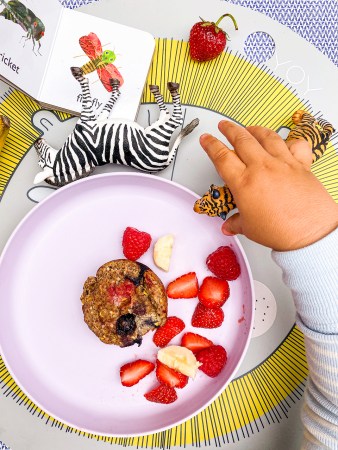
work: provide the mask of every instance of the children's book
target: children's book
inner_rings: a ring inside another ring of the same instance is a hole
[[[88,78],[94,104],[98,108],[108,101],[111,89],[110,79],[117,78],[120,82],[121,95],[112,112],[113,117],[134,120],[136,116],[155,46],[154,37],[143,31],[62,7],[57,0],[0,0],[0,78],[9,84],[21,90],[39,102],[43,107],[62,110],[77,115],[81,110],[81,97],[79,84],[72,75],[70,67],[81,67]]]

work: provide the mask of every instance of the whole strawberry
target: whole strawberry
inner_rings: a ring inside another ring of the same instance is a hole
[[[126,258],[130,260],[136,261],[138,259],[147,251],[150,246],[152,240],[150,234],[146,233],[147,232],[140,231],[135,228],[127,227],[124,232],[122,241],[123,253]]]
[[[228,246],[221,246],[212,253],[207,257],[206,262],[208,269],[217,277],[223,280],[233,281],[233,280],[237,279],[241,272],[240,266],[237,260],[237,258],[233,250]]]
[[[212,60],[222,53],[225,47],[228,35],[218,26],[222,19],[227,16],[230,17],[234,24],[236,31],[238,28],[235,18],[230,14],[225,14],[220,17],[216,23],[207,21],[205,21],[201,18],[202,21],[197,23],[191,28],[189,41],[190,43],[190,55],[192,59],[200,62]]]

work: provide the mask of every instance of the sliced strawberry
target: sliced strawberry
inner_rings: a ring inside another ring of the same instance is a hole
[[[174,388],[166,385],[165,384],[161,384],[155,388],[144,395],[144,396],[148,401],[165,404],[169,404],[175,402],[177,399],[177,394]]]
[[[203,281],[198,294],[199,301],[205,306],[209,308],[217,308],[222,306],[226,301],[229,297],[230,293],[229,285],[226,280],[221,280],[217,278],[213,277],[206,277]]]
[[[202,365],[198,368],[210,377],[215,377],[219,375],[226,363],[227,359],[227,352],[222,346],[218,345],[214,345],[197,353],[196,358]]]
[[[202,303],[198,303],[192,317],[192,321],[191,322],[194,327],[203,328],[216,328],[220,326],[223,322],[224,318],[224,314],[222,308],[209,308],[205,307]]]
[[[208,256],[206,262],[208,269],[217,277],[221,279],[231,281],[237,279],[241,273],[241,269],[237,259],[236,255],[232,249],[228,246],[221,246]]]
[[[179,318],[175,316],[171,316],[173,317],[168,317],[164,325],[157,329],[153,337],[153,341],[155,345],[162,348],[168,345],[169,342],[185,328],[184,322]]]
[[[181,345],[187,348],[193,352],[194,353],[196,353],[201,350],[209,347],[213,345],[214,345],[212,341],[198,334],[190,332],[189,332],[185,334],[184,334],[182,338]]]
[[[128,387],[132,386],[136,384],[143,378],[154,370],[155,366],[153,363],[145,360],[138,360],[131,362],[124,365],[120,368],[120,373],[121,381],[122,385]]]
[[[178,372],[157,360],[156,365],[156,375],[159,382],[171,387],[182,388],[186,386],[188,382],[188,376]]]
[[[141,231],[131,227],[127,227],[124,232],[122,241],[123,253],[126,258],[135,261],[141,257],[148,249],[150,246],[152,238],[148,233]]]
[[[195,272],[190,272],[179,277],[173,281],[168,284],[167,289],[167,293],[168,297],[175,299],[182,298],[192,298],[197,297],[199,287],[197,277]]]

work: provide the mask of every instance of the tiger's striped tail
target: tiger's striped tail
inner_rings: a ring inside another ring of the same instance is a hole
[[[291,129],[290,133],[286,139],[287,142],[293,140],[306,140],[310,145],[312,149],[312,163],[318,160],[325,152],[330,138],[334,131],[335,131],[331,123],[321,118],[317,119],[306,111],[298,110],[292,115],[292,120],[295,127]]]

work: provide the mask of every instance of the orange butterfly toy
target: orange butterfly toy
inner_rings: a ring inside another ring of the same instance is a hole
[[[107,50],[103,51],[100,39],[98,37],[95,33],[91,32],[87,36],[83,36],[79,39],[79,43],[82,49],[89,58],[90,60],[81,67],[83,74],[88,74],[92,72],[97,71],[100,80],[107,91],[112,92],[112,87],[109,80],[113,79],[118,79],[121,87],[124,81],[122,76],[118,69],[114,66],[113,62],[117,59],[115,53],[111,50]]]

